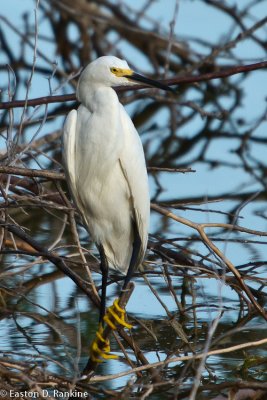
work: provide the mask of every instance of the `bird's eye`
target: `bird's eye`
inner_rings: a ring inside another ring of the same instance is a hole
[[[113,67],[109,69],[112,71],[110,72],[114,73],[118,72],[118,68]]]

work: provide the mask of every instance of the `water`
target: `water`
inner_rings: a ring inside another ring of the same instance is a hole
[[[196,223],[216,223],[217,227],[208,227],[205,231],[218,249],[238,270],[262,307],[266,307],[266,130],[266,71],[262,71],[187,87],[179,87],[175,108],[170,108],[153,97],[136,98],[126,106],[136,125],[144,145],[148,166],[175,168],[191,167],[196,172],[184,173],[154,172],[149,175],[152,201],[172,211],[175,215]],[[231,347],[266,339],[267,323],[256,313],[226,265],[201,239],[196,230],[152,210],[149,249],[144,268],[146,275],[135,273],[135,289],[127,305],[128,318],[134,326],[129,334],[150,363],[162,362],[168,357],[183,357],[204,351],[212,324],[219,323],[207,348],[222,352],[209,356],[202,372],[201,390],[198,394],[198,400],[216,397],[220,391],[216,385],[227,382],[250,381],[261,383],[266,381],[266,344],[223,352]],[[21,240],[6,231],[1,262],[1,291],[0,348],[2,359],[19,364],[26,375],[37,367],[46,373],[76,381],[88,359],[89,347],[98,326],[98,312],[86,295],[68,278],[41,254],[37,254]],[[9,223],[17,223],[41,245],[65,258],[70,268],[87,282],[88,275],[78,251],[66,207],[55,182],[12,177],[10,184],[4,176],[1,185],[1,219],[7,218]],[[51,15],[39,10],[39,47],[50,62],[39,53],[29,98],[44,96],[49,93],[48,75],[53,90],[58,87],[57,94],[74,92],[72,82],[65,81],[66,75],[88,62],[88,52],[82,55],[78,24],[66,20],[66,41],[72,37],[73,52],[67,53],[62,38],[49,15],[59,16],[62,11],[53,9]],[[47,117],[44,106],[29,109],[19,142],[22,147],[14,156],[20,166],[61,171],[61,144],[59,135],[52,136],[62,125],[66,114],[72,106],[67,104],[49,105]],[[221,37],[224,42],[227,30],[233,29],[230,17],[200,2],[180,2],[180,9],[175,29],[179,46],[186,37],[192,57],[196,61],[208,54]],[[186,398],[194,383],[199,361],[179,360],[161,367],[161,381],[148,396],[153,400],[167,398]],[[129,398],[139,397],[151,388],[151,376],[145,371],[141,377],[131,374],[93,384],[78,383],[79,390],[88,390],[94,398],[108,398],[120,392]],[[154,70],[149,52],[143,52],[141,37],[130,45],[115,29],[98,42],[98,48],[113,53],[118,50],[141,72],[155,72],[158,76],[164,67],[164,61]],[[215,65],[255,62],[266,55],[263,47],[251,40],[245,40],[225,55],[221,53]],[[167,8],[164,1],[151,4],[149,18],[141,17],[141,26],[168,36],[173,7]],[[76,215],[77,230],[86,259],[98,289],[101,283],[97,261],[98,254]],[[5,2],[3,12],[22,32],[27,26],[21,15],[28,10],[30,24],[34,24],[33,2]],[[2,62],[11,64],[17,77],[16,98],[25,98],[25,82],[29,77],[28,65],[32,63],[33,49],[26,46],[24,66],[15,66],[3,48]],[[130,368],[117,341],[111,337],[111,350],[120,357],[101,364],[96,372],[101,376],[128,372]],[[23,109],[14,110],[14,127],[11,114],[1,113],[0,151],[3,156],[7,146],[7,126],[15,139]],[[177,55],[174,46],[169,76],[177,75],[193,64]],[[221,112],[224,108],[230,113],[222,120],[208,116],[203,118],[184,103],[192,100],[206,112]],[[22,38],[3,23],[3,29],[16,56],[21,53]],[[264,16],[263,2],[258,2],[244,19],[246,26],[251,26],[253,19]],[[15,85],[14,76],[2,68],[1,75],[3,101],[8,99],[8,79]],[[225,223],[239,225],[247,229],[262,231],[263,234],[241,232],[218,225]],[[108,288],[108,304],[112,304],[119,287],[114,282]],[[133,351],[122,339],[128,357],[136,366],[140,366]],[[18,379],[11,382],[16,387],[29,384]],[[266,31],[262,29],[257,32],[258,38],[265,39]],[[161,19],[163,31],[152,21]],[[236,27],[228,37],[233,38],[239,31]],[[67,193],[66,183],[61,181],[61,188]],[[55,75],[51,76],[55,63],[57,67]],[[25,149],[33,139],[33,147]],[[96,48],[89,56],[95,58]],[[141,7],[139,0],[133,7]],[[206,23],[209,10],[210,24]],[[42,373],[36,381],[44,379]],[[19,8],[13,13],[14,4]]]

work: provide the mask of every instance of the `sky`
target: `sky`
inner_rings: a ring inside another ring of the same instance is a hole
[[[194,196],[203,196],[203,198],[220,193],[232,193],[238,186],[241,193],[256,186],[255,182],[251,181],[247,173],[238,169],[232,170],[223,167],[212,170],[202,165],[189,165],[197,170],[196,174],[161,174],[161,180],[167,190],[161,194],[160,200],[164,200],[170,197],[175,198]],[[226,32],[233,22],[218,11],[212,11],[204,5],[202,1],[194,1],[180,0],[175,29],[175,34],[178,40],[183,41],[187,37],[203,39],[212,39],[216,44],[219,38],[224,38]],[[236,111],[236,118],[246,115],[252,120],[258,116],[266,106],[266,74],[262,71],[257,71],[250,74],[244,87],[246,95],[241,108]],[[30,0],[10,0],[1,2],[1,14],[10,19],[19,30],[21,23],[21,14],[30,11],[31,21],[34,22],[34,2]],[[176,2],[171,0],[157,0],[150,10],[150,17],[161,22],[167,35],[169,34],[169,25],[172,20]],[[237,158],[233,146],[234,141],[220,140],[212,142],[209,152],[209,157],[215,160],[221,159],[236,162]],[[237,58],[242,56],[249,63],[262,60],[266,56],[261,49],[248,40],[240,44],[233,50]],[[261,230],[267,230],[266,222],[254,215],[254,209],[252,205],[248,205],[242,212],[243,219],[242,224]],[[135,65],[139,65],[142,72],[149,71],[151,66],[144,64],[144,57],[125,42],[119,42],[118,46],[127,53],[129,64],[133,59]],[[33,80],[29,98],[40,97],[49,94],[47,76]],[[206,213],[197,213],[193,211],[186,211],[179,214],[195,221],[223,221],[223,217]],[[235,264],[248,261],[249,254],[245,251],[237,252],[236,247],[228,244],[226,253]],[[266,13],[266,1],[254,8],[251,17],[247,22],[247,26],[251,26],[255,22],[255,18],[262,18]],[[179,134],[186,137],[204,122],[199,115],[183,130]],[[140,286],[129,304],[130,311],[137,311],[136,303],[142,296],[146,298],[147,294]],[[155,317],[159,317],[160,310],[155,311],[154,298],[146,303],[143,313],[151,315],[155,312]],[[40,136],[49,130],[61,128],[64,117],[60,117],[52,126],[47,125],[40,131]],[[259,159],[266,160],[265,148],[255,145],[254,154]],[[47,287],[42,289],[41,293],[48,309],[50,299],[48,294],[51,288]],[[211,205],[211,209],[228,210],[232,205],[229,201],[224,204]],[[39,27],[39,34],[49,34],[49,26],[43,21]],[[19,40],[17,36],[10,31],[9,41],[19,48]],[[192,46],[198,51],[206,55],[207,49],[192,41]],[[257,134],[266,137],[267,122],[259,127]],[[72,283],[65,279],[65,286],[66,294],[72,290]],[[48,48],[42,48],[42,51],[48,54],[53,54],[53,44]],[[192,100],[196,94],[190,89],[187,94],[187,100]],[[157,224],[157,217],[153,214],[151,229]],[[138,0],[132,5],[137,8],[145,2]],[[23,98],[24,94],[22,87],[16,98]],[[173,231],[171,235],[177,235],[177,225],[173,224]],[[143,24],[149,29],[150,21],[143,20]],[[28,50],[29,62],[33,56],[32,50]],[[242,6],[248,5],[249,0],[242,0]],[[152,195],[155,189],[151,179],[151,189]],[[6,79],[6,75],[1,73],[0,79]],[[131,113],[133,107],[129,106],[127,110]],[[258,202],[257,207],[262,207],[265,205]],[[261,30],[260,35],[266,34],[265,30]],[[258,183],[257,190],[263,190]],[[230,298],[230,290],[225,289]],[[229,1],[228,4],[235,4],[235,1]],[[158,122],[165,117],[160,115]],[[190,234],[188,230],[184,229],[185,234]],[[68,87],[69,92],[73,91],[72,87]],[[1,58],[1,64],[7,61]],[[124,3],[133,4],[130,0]],[[221,60],[223,64],[228,60]],[[76,31],[73,27],[73,36]],[[228,105],[227,99],[224,106]]]

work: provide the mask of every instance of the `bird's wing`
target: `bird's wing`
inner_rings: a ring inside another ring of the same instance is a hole
[[[76,193],[75,172],[76,148],[75,149],[76,141],[77,119],[77,110],[72,110],[68,114],[64,124],[63,131],[63,160],[67,177],[68,186],[76,203],[77,201],[75,194]]]
[[[138,258],[139,263],[141,263],[143,259],[146,250],[147,244],[149,226],[150,206],[150,201],[148,181],[147,172],[143,148],[140,138],[130,118],[121,105],[121,117],[122,127],[125,137],[124,145],[120,160],[121,168],[128,185],[133,209],[133,215],[142,244]]]

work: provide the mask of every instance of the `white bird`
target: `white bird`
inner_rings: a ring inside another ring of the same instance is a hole
[[[77,88],[77,97],[81,104],[77,110],[70,111],[64,124],[63,145],[63,155],[68,185],[74,201],[92,238],[99,250],[101,259],[102,283],[100,322],[102,321],[105,311],[105,302],[108,267],[117,270],[126,275],[124,289],[131,278],[134,269],[142,263],[147,245],[149,224],[150,206],[149,188],[144,153],[141,141],[132,121],[120,102],[116,93],[112,86],[125,85],[136,85],[136,80],[166,90],[173,90],[159,82],[151,80],[133,72],[125,61],[112,56],[105,56],[97,59],[89,64],[83,71],[80,77]]]

